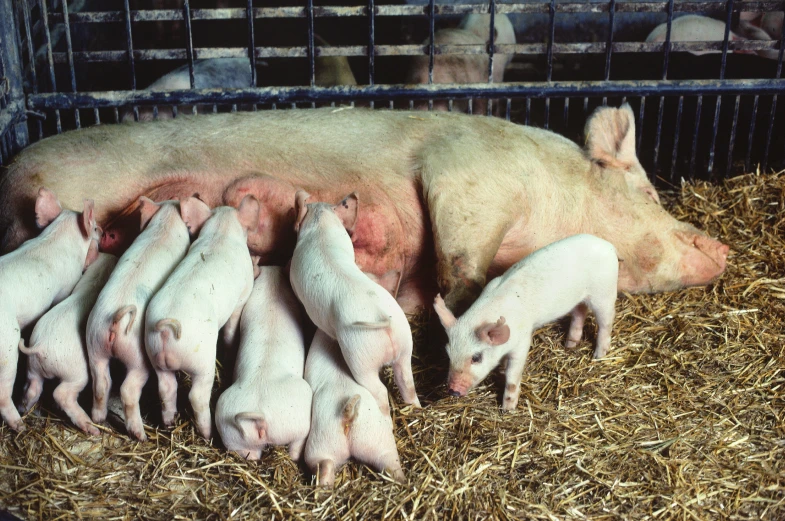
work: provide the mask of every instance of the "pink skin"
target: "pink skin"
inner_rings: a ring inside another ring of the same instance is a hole
[[[264,263],[285,264],[295,245],[293,195],[304,188],[316,200],[334,201],[355,189],[362,192],[364,209],[352,238],[357,263],[363,271],[379,277],[396,270],[402,273],[398,300],[407,313],[428,305],[439,289],[452,310],[464,309],[476,298],[487,280],[542,246],[576,233],[591,233],[611,241],[623,260],[618,289],[635,292],[657,292],[710,283],[724,271],[728,247],[670,216],[662,207],[634,153],[634,117],[630,109],[601,108],[589,119],[584,149],[548,131],[513,125],[496,118],[473,118],[458,114],[424,115],[420,112],[306,110],[293,115],[275,111],[207,116],[185,124],[175,121],[143,125],[107,125],[49,138],[21,153],[0,182],[0,216],[7,225],[3,248],[8,251],[33,234],[27,218],[34,193],[43,181],[69,196],[67,204],[76,205],[85,197],[101,193],[98,218],[106,231],[103,243],[108,251],[122,251],[136,233],[127,224],[137,208],[140,194],[157,201],[199,194],[208,205],[237,205],[244,195],[252,194],[261,202],[260,227],[249,235],[249,247]],[[97,190],[91,185],[106,182],[107,171],[112,174],[113,191]],[[115,172],[119,160],[135,173]],[[164,153],[149,154],[150,146],[164,146]]]

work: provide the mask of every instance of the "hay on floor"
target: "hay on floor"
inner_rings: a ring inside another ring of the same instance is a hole
[[[422,322],[417,324],[416,383],[425,409],[396,408],[393,412],[400,455],[410,483],[403,487],[359,464],[348,464],[339,473],[335,491],[316,490],[301,467],[289,460],[284,449],[269,449],[259,463],[249,463],[199,439],[186,417],[171,433],[149,428],[149,442],[140,444],[106,427],[98,441],[75,430],[57,412],[26,416],[27,431],[18,435],[0,426],[0,505],[22,518],[67,518],[228,519],[254,517],[269,519],[694,519],[785,520],[785,173],[765,176],[749,175],[718,184],[686,185],[679,194],[664,197],[670,212],[732,245],[727,272],[715,285],[659,295],[620,298],[611,352],[601,361],[592,360],[593,322],[587,323],[585,340],[575,349],[562,348],[563,330],[557,324],[537,332],[522,385],[522,395],[517,411],[503,415],[499,408],[500,380],[492,378],[464,399],[446,398],[444,383],[445,367],[437,346],[429,347]]]

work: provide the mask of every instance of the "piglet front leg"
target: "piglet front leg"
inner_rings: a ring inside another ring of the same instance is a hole
[[[502,410],[507,411],[512,411],[516,409],[519,398],[520,390],[520,384],[531,341],[531,334],[523,334],[523,344],[509,354],[507,360],[507,365],[505,373],[505,386],[502,405]]]

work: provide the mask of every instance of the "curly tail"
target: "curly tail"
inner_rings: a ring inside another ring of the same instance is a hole
[[[159,332],[163,332],[164,328],[169,328],[177,341],[181,338],[182,327],[179,321],[175,319],[162,319],[155,324],[155,330]]]
[[[131,329],[134,323],[137,312],[137,307],[134,305],[129,305],[121,308],[114,314],[110,328],[110,336],[109,338],[110,344],[113,343],[118,333],[119,323],[126,315],[131,314],[125,330],[126,335],[130,334]]]
[[[344,431],[344,435],[348,435],[351,428],[358,415],[361,396],[357,394],[348,399],[342,410],[342,420]]]
[[[41,345],[40,344],[30,347],[26,347],[23,339],[20,339],[18,347],[21,352],[29,356],[34,355],[39,353],[41,349]]]

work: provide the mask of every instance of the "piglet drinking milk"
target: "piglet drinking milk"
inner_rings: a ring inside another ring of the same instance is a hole
[[[16,375],[21,329],[36,321],[53,305],[61,301],[69,295],[79,280],[85,268],[96,259],[97,248],[89,252],[91,242],[100,240],[101,230],[95,224],[93,200],[85,200],[82,214],[62,209],[54,193],[45,188],[40,188],[35,205],[36,224],[40,228],[45,228],[38,237],[28,240],[16,250],[0,258],[0,415],[13,430],[22,430],[23,426],[19,415],[11,400],[11,396]]]
[[[216,426],[227,449],[249,459],[258,459],[266,445],[289,445],[289,452],[293,460],[299,460],[310,428],[312,390],[303,378],[305,358],[305,342],[303,329],[306,320],[290,287],[288,278],[281,267],[263,267],[253,286],[253,290],[242,312],[240,323],[240,344],[235,368],[234,383],[222,393],[216,405]]]
[[[176,410],[177,381],[175,374],[180,369],[191,376],[192,384],[189,396],[199,432],[206,438],[210,438],[212,427],[210,408],[210,399],[215,373],[216,347],[219,329],[223,327],[224,339],[228,345],[232,345],[243,307],[252,291],[254,277],[253,263],[246,243],[248,231],[258,226],[259,202],[252,196],[245,196],[237,209],[227,206],[216,207],[212,212],[205,208],[190,217],[192,231],[201,230],[184,258],[149,304],[145,318],[145,345],[151,363],[158,376],[163,422],[168,426],[173,423]]]
[[[503,410],[513,410],[517,405],[521,378],[534,330],[543,325],[571,312],[572,320],[565,345],[573,348],[580,340],[588,307],[595,313],[598,329],[595,358],[602,358],[608,351],[617,295],[618,261],[615,249],[609,242],[587,234],[581,234],[557,241],[531,254],[514,265],[503,275],[491,281],[485,288],[478,299],[458,320],[437,294],[434,307],[447,333],[448,339],[447,351],[450,359],[449,394],[462,397],[491,372],[505,356],[507,360]]]
[[[27,379],[24,397],[20,409],[21,413],[28,412],[37,402],[43,389],[44,379],[58,378],[60,382],[54,391],[54,399],[75,425],[89,434],[98,435],[100,431],[90,423],[90,418],[77,402],[78,396],[88,383],[89,377],[85,341],[85,333],[88,316],[99,294],[117,263],[117,258],[113,255],[98,252],[96,261],[89,266],[69,296],[46,313],[36,324],[30,338],[30,347],[24,347],[24,340],[20,340],[19,349],[28,356]],[[91,248],[97,249],[97,241],[93,241]]]
[[[296,195],[296,228],[298,237],[291,264],[290,279],[294,290],[312,321],[332,338],[337,339],[348,366],[357,382],[371,392],[383,413],[389,414],[389,403],[386,388],[379,378],[379,371],[385,364],[392,364],[396,381],[405,403],[420,406],[416,393],[411,369],[412,339],[410,327],[405,315],[390,293],[366,276],[356,265],[353,244],[349,235],[355,227],[358,217],[359,198],[353,193],[336,205],[321,203],[306,204],[309,194],[299,190]]]

